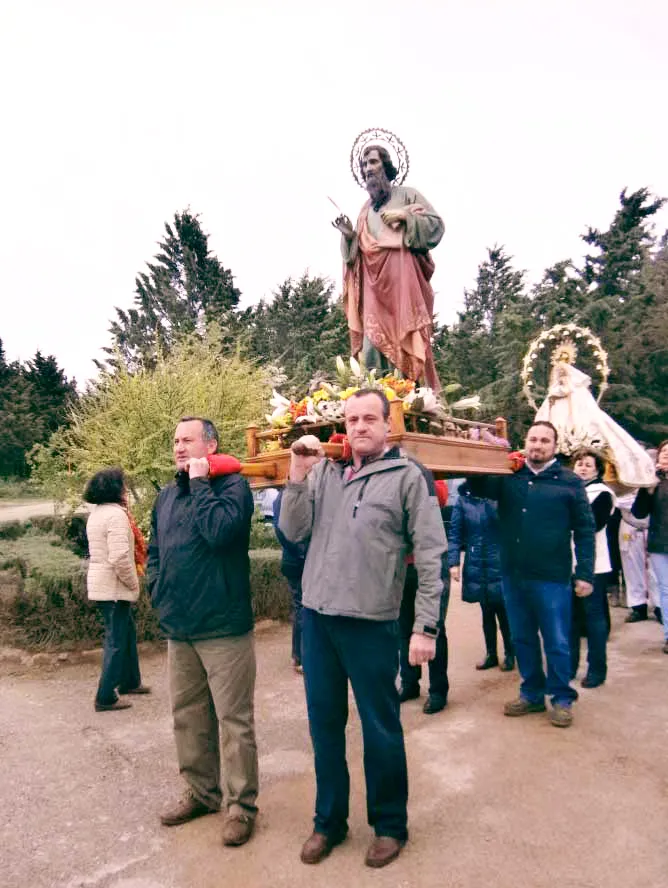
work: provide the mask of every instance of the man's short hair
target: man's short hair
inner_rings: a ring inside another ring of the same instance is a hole
[[[532,423],[530,427],[529,432],[533,427],[543,426],[548,428],[552,430],[554,437],[555,446],[558,442],[558,433],[556,428],[550,421],[544,420],[539,420]]]
[[[218,451],[219,445],[219,435],[215,424],[210,420],[206,418],[198,416],[186,416],[179,419],[179,424],[184,422],[197,421],[201,422],[202,426],[202,437],[206,442],[215,441],[216,443],[216,452]]]
[[[582,448],[576,452],[573,458],[573,467],[580,460],[587,457],[593,458],[595,462],[597,473],[600,477],[604,474],[606,462],[599,452],[591,448]]]
[[[373,144],[365,147],[362,153],[362,158],[363,160],[372,149],[377,151],[382,162],[385,174],[390,182],[394,181],[398,174],[398,171],[394,165],[388,150],[380,145]]]
[[[374,395],[381,401],[383,418],[388,421],[390,414],[390,403],[384,392],[376,388],[364,388],[355,392],[346,399],[346,407],[348,402],[348,401],[370,395]],[[344,407],[344,418],[345,416],[345,405]]]

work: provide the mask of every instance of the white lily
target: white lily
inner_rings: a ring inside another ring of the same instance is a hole
[[[270,400],[270,405],[276,409],[282,407],[289,408],[291,402],[274,389],[272,392],[272,397]]]
[[[481,401],[479,395],[463,398],[451,405],[451,409],[472,409],[477,410],[481,408]]]
[[[362,374],[361,368],[359,362],[351,355],[349,361],[350,365],[350,369],[355,377],[359,378]]]

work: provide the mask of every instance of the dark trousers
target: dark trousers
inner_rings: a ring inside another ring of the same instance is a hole
[[[418,586],[417,572],[413,566],[409,566],[404,587],[399,619],[400,645],[400,678],[403,689],[417,689],[422,675],[422,667],[410,665],[408,657],[410,640],[415,620],[415,599]],[[434,659],[430,660],[428,665],[429,677],[429,695],[447,700],[449,690],[448,671],[448,645],[444,622],[444,614],[442,612],[436,643],[436,653]]]
[[[573,592],[573,615],[571,635],[571,676],[574,678],[578,670],[580,659],[581,637],[585,636],[587,640],[587,650],[588,676],[598,680],[605,680],[607,673],[607,663],[606,648],[609,631],[609,608],[607,594],[607,586],[608,574],[596,574],[594,580],[593,594],[584,598],[577,597]]]
[[[297,578],[287,578],[288,585],[291,593],[292,601],[292,659],[297,665],[301,665],[302,661],[302,592],[301,579]]]
[[[536,580],[525,580],[515,575],[504,577],[504,597],[512,635],[518,667],[522,680],[520,691],[521,697],[533,703],[543,703],[546,694],[550,696],[553,704],[569,706],[578,696],[576,690],[570,687],[571,673],[570,637],[572,616],[572,591],[570,583],[563,584]],[[547,665],[547,678],[544,672],[540,636],[542,637]]]
[[[141,685],[135,626],[130,601],[100,601],[98,603],[105,625],[102,670],[95,701],[104,705],[113,704],[117,700],[116,687],[125,690],[133,689]]]
[[[305,606],[302,612],[302,648],[308,718],[314,752],[317,789],[315,819],[315,831],[334,837],[346,834],[349,809],[349,773],[347,768],[345,731],[348,717],[348,683],[350,679],[362,727],[368,821],[377,835],[391,836],[404,841],[407,837],[407,767],[396,680],[398,653],[398,630],[396,621],[380,621],[323,615]]]
[[[505,655],[510,656],[514,655],[509,623],[505,606],[502,599],[495,600],[485,599],[481,603],[483,632],[488,656],[497,657],[497,621],[502,636]]]

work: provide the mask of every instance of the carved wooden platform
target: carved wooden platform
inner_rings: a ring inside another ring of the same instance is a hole
[[[400,447],[432,471],[436,478],[455,477],[482,474],[510,474],[507,448],[470,439],[473,429],[487,429],[498,437],[508,438],[505,420],[497,419],[495,423],[482,423],[450,418],[438,421],[441,434],[430,434],[412,430],[427,422],[435,424],[423,417],[405,416],[402,403],[398,400],[391,402],[389,443]],[[289,470],[290,448],[261,450],[270,442],[280,441],[286,433],[279,430],[260,431],[255,425],[247,429],[247,456],[241,472],[249,478],[252,488],[279,487],[285,483]],[[343,445],[324,443],[322,447],[329,458],[341,458]],[[303,426],[303,434],[327,430],[331,423],[322,422]]]

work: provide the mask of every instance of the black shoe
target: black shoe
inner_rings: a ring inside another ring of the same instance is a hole
[[[94,707],[96,712],[111,711],[117,711],[131,708],[131,703],[119,699],[112,703],[108,704],[100,703],[96,701]]]
[[[584,688],[595,688],[600,686],[604,684],[606,678],[600,677],[592,676],[588,674],[581,680],[581,686]]]
[[[423,712],[426,714],[434,714],[444,709],[447,705],[447,698],[445,698],[440,695],[430,694],[427,699],[423,707]]]
[[[399,699],[401,703],[415,699],[419,698],[420,694],[419,686],[410,687],[406,687],[402,686],[399,692]]]
[[[632,609],[625,619],[625,623],[633,623],[648,620],[647,613],[634,610]]]
[[[662,612],[661,608],[657,606],[658,607],[655,607],[653,612],[656,620],[658,623],[662,624],[663,622]]]
[[[510,654],[510,655],[506,654],[504,658],[503,662],[500,667],[501,671],[508,672],[513,670],[515,666],[515,659],[514,655]]]
[[[494,655],[488,654],[484,661],[476,665],[476,670],[480,671],[489,669],[497,667],[499,665],[498,656]]]

